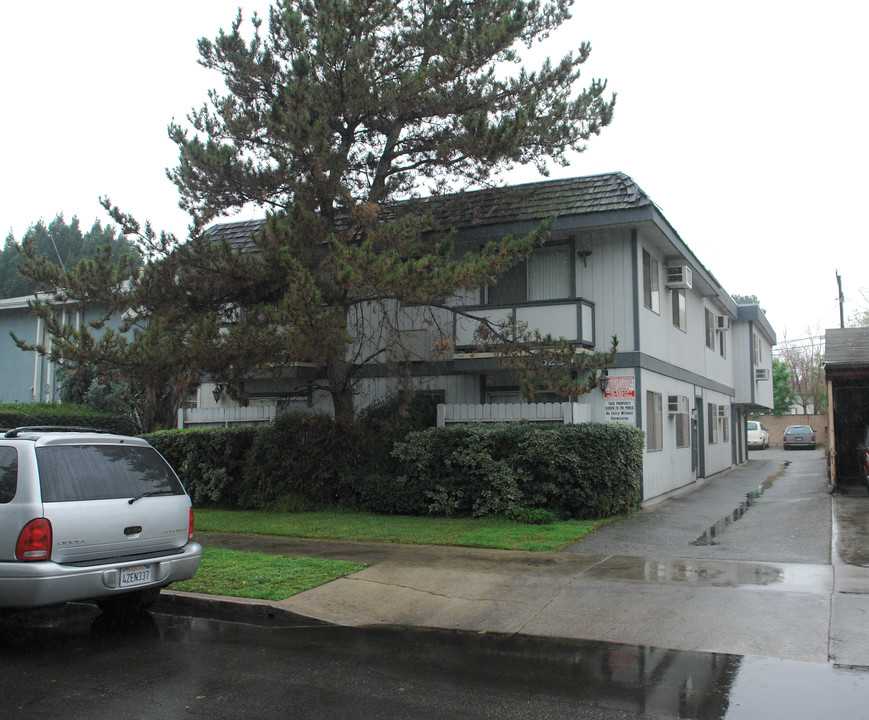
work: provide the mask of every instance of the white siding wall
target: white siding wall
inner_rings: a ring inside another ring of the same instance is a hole
[[[619,351],[634,351],[633,314],[634,288],[630,230],[625,228],[580,232],[576,242],[576,251],[590,250],[591,254],[584,260],[577,255],[577,295],[594,303],[596,334],[596,350],[608,349],[612,335],[617,335],[619,342]]]

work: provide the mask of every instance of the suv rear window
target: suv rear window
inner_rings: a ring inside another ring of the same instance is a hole
[[[149,447],[106,445],[85,445],[79,446],[60,445],[37,448],[36,452],[43,502],[63,502],[123,498],[135,498],[148,493],[180,495],[184,493],[182,486],[172,470],[155,449]]]
[[[0,447],[0,504],[9,502],[14,498],[17,491],[17,478],[18,474],[17,459],[18,461],[16,448],[8,447]]]

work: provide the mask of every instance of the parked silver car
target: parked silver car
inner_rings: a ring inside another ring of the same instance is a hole
[[[799,447],[812,449],[816,449],[816,436],[814,431],[810,426],[804,425],[793,425],[786,428],[783,435],[783,446],[785,450],[794,449]]]
[[[121,613],[148,609],[165,585],[193,577],[201,561],[201,546],[193,540],[193,513],[190,500],[173,470],[158,452],[141,438],[54,427],[50,428],[20,428],[0,434],[0,607],[34,607],[78,600],[92,600],[105,612]]]

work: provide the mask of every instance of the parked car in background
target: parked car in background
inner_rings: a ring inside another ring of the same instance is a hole
[[[770,441],[770,434],[767,428],[759,421],[747,421],[747,444],[749,449],[765,449],[769,447]]]
[[[176,474],[157,450],[140,438],[66,428],[20,428],[0,434],[0,608],[36,607],[80,600],[94,601],[103,612],[118,614],[147,610],[167,584],[193,577],[200,563],[202,547],[193,541],[193,513],[190,500]]]
[[[793,425],[786,428],[783,435],[783,446],[785,450],[797,448],[805,448],[816,449],[816,436],[814,431],[810,426],[804,425]]]
[[[861,441],[857,448],[858,460],[858,474],[869,492],[869,426],[865,426]]]

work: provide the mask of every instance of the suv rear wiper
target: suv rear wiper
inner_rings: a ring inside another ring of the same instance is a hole
[[[132,505],[136,501],[146,497],[176,494],[170,490],[165,490],[163,491],[151,491],[143,493],[139,495],[128,500],[128,504]]]

